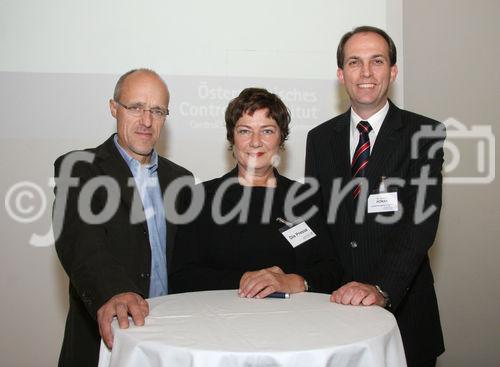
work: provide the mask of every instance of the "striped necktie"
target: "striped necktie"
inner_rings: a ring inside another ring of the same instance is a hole
[[[364,177],[370,154],[370,146],[369,133],[372,129],[372,128],[368,121],[361,121],[357,124],[357,128],[359,132],[359,141],[352,159],[351,168],[352,178],[360,177]],[[355,198],[358,196],[362,186],[358,184],[353,191],[353,197]]]

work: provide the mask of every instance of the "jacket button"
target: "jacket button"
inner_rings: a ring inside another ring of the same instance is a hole
[[[353,248],[357,248],[358,245],[356,241],[351,241],[350,243],[350,247]]]
[[[150,274],[148,273],[141,273],[140,276],[142,278],[149,278]]]

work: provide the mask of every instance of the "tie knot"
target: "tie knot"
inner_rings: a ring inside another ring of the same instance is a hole
[[[362,120],[357,124],[357,128],[360,133],[364,133],[368,134],[372,129],[372,128],[368,121],[364,121]]]

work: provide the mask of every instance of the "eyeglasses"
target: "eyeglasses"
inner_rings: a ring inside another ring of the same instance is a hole
[[[139,117],[141,116],[146,112],[150,112],[153,118],[159,120],[166,118],[167,115],[169,115],[169,110],[167,109],[165,110],[157,107],[148,109],[144,108],[144,106],[140,105],[136,105],[128,106],[124,104],[117,100],[115,100],[116,103],[126,109],[131,116]]]

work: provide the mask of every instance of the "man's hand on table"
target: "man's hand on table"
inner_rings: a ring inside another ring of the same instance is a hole
[[[374,285],[356,282],[349,282],[333,292],[330,298],[331,302],[347,305],[366,305],[364,306],[375,305],[385,307],[386,300]]]
[[[149,304],[140,295],[130,292],[117,294],[107,301],[97,312],[97,320],[99,327],[99,331],[102,338],[107,347],[111,349],[113,345],[113,335],[111,325],[112,320],[116,315],[120,328],[129,328],[128,314],[132,317],[134,324],[140,326],[144,325],[144,319],[149,313]]]
[[[304,291],[304,280],[301,275],[293,274],[286,274],[277,265],[272,267],[256,271],[251,271],[244,273],[240,281],[239,290],[238,292],[240,297],[255,298],[264,298],[274,292],[280,292],[295,293]]]

